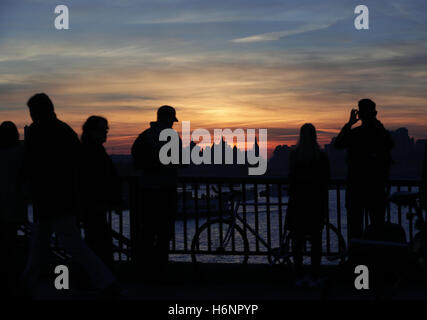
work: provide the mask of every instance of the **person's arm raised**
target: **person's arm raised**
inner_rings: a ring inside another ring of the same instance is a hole
[[[357,110],[352,108],[349,121],[345,124],[336,138],[334,143],[334,147],[338,149],[340,149],[347,148],[349,144],[350,140],[351,128],[354,124],[358,122],[359,120],[357,116]]]

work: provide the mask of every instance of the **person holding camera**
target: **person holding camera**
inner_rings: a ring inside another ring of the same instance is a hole
[[[391,135],[377,118],[376,103],[369,99],[363,99],[358,102],[358,110],[355,109],[351,110],[350,119],[344,126],[335,140],[334,145],[337,149],[347,149],[347,163],[348,167],[347,176],[346,201],[348,232],[349,239],[357,238],[361,238],[363,233],[363,226],[364,212],[369,213],[371,228],[379,234],[381,229],[384,225],[385,219],[385,213],[387,198],[386,188],[391,164],[391,150],[393,146]],[[362,125],[352,128],[360,120]]]

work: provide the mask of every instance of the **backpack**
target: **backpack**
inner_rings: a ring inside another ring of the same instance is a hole
[[[160,165],[160,161],[158,157],[158,146],[155,145],[150,133],[152,133],[150,129],[148,129],[139,135],[132,146],[131,153],[135,167],[146,171],[156,171]]]

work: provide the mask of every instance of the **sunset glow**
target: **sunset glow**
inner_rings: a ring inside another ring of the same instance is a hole
[[[248,1],[239,5],[221,5],[221,1],[147,1],[137,2],[127,1],[120,5],[113,1],[73,1],[70,5],[70,30],[58,31],[53,28],[54,2],[23,1],[19,6],[13,1],[3,1],[0,7],[0,120],[14,120],[22,134],[24,125],[31,123],[25,101],[34,93],[45,92],[51,96],[59,118],[69,123],[80,134],[82,124],[88,116],[95,114],[107,117],[111,128],[107,148],[110,153],[127,154],[135,137],[155,119],[156,109],[163,104],[175,106],[179,121],[191,121],[191,129],[238,128],[268,128],[269,152],[278,144],[296,144],[299,126],[309,121],[317,127],[320,144],[328,143],[348,119],[349,113],[361,98],[369,97],[377,103],[379,118],[389,130],[407,126],[410,136],[426,139],[427,73],[426,10],[418,10],[427,5],[422,1],[378,1],[369,8],[372,13],[372,28],[364,33],[353,28],[352,1],[316,1],[290,2]],[[179,122],[175,129],[181,131]]]

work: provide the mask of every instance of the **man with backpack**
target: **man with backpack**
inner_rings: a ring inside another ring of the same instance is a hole
[[[137,169],[141,170],[139,211],[138,220],[139,220],[138,227],[136,260],[139,264],[143,259],[143,268],[148,279],[155,280],[151,276],[154,274],[159,276],[164,272],[168,262],[169,243],[173,236],[175,220],[177,208],[177,165],[170,164],[166,165],[162,164],[159,158],[160,148],[170,141],[159,141],[160,134],[163,130],[172,128],[174,122],[178,121],[174,107],[165,105],[159,108],[157,112],[157,121],[150,123],[150,127],[140,134],[132,146],[132,154],[135,165]],[[182,141],[179,139],[179,150],[181,150]]]

